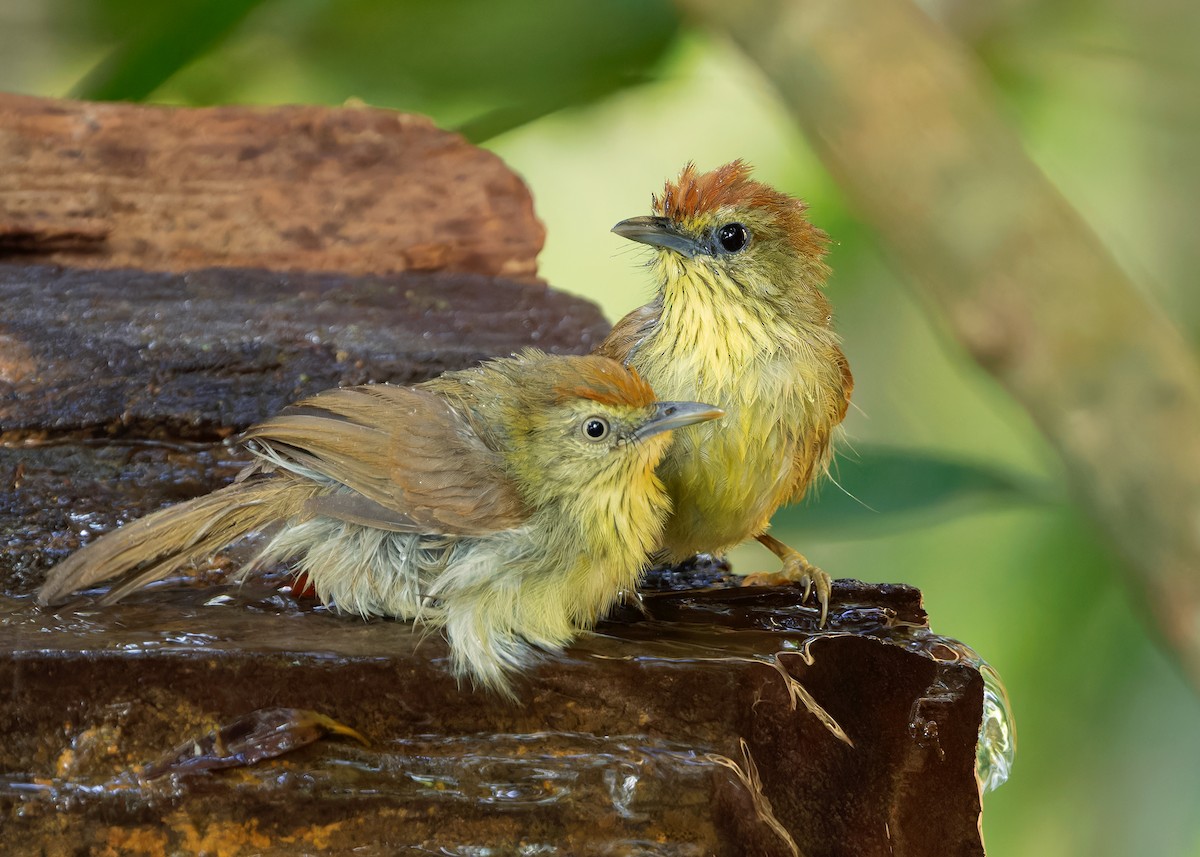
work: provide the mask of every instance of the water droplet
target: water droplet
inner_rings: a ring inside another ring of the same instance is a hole
[[[988,663],[980,661],[979,668],[985,682],[983,712],[977,746],[976,771],[984,791],[993,791],[1008,779],[1015,758],[1016,748],[1016,735],[1015,722],[1006,690],[998,673]]]

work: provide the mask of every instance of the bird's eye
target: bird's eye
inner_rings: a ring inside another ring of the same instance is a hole
[[[735,253],[743,249],[749,241],[749,231],[740,223],[735,223],[724,224],[718,229],[716,237],[722,249],[729,253]]]
[[[589,417],[583,424],[583,433],[589,439],[595,441],[601,440],[608,435],[610,428],[607,421],[598,417]]]

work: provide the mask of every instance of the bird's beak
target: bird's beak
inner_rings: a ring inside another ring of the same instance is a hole
[[[711,405],[693,402],[660,402],[656,404],[655,414],[633,433],[633,437],[638,441],[660,433],[680,428],[689,425],[718,418],[724,415],[724,411]]]
[[[688,258],[694,257],[701,250],[696,241],[680,233],[668,219],[663,217],[640,216],[621,221],[612,228],[612,232],[630,240],[648,245],[672,250]]]

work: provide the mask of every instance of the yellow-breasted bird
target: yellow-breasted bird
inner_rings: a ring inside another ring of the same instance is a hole
[[[659,289],[654,300],[623,318],[596,351],[638,371],[661,396],[712,402],[726,412],[725,419],[680,436],[657,470],[674,502],[661,545],[666,558],[676,562],[699,552],[721,553],[752,536],[783,560],[782,572],[767,578],[804,582],[806,599],[815,585],[825,623],[831,579],[797,552],[765,532],[778,506],[798,500],[813,480],[828,468],[833,430],[845,417],[854,381],[834,330],[830,305],[821,291],[829,271],[823,260],[827,236],[806,219],[804,203],[750,178],[750,167],[737,161],[700,175],[691,164],[652,201],[653,215],[623,220],[612,229],[618,235],[656,248],[650,266]]]
[[[320,598],[345,612],[412,619],[446,630],[455,674],[510,694],[508,673],[531,666],[536,647],[557,651],[602,616],[622,591],[635,588],[671,506],[655,470],[671,441],[671,430],[721,416],[719,409],[693,402],[660,402],[638,374],[603,356],[554,357],[530,350],[410,387],[375,385],[329,390],[304,400],[245,432],[257,459],[230,485],[207,495],[152,513],[89,544],[52,569],[38,597],[43,605],[77,589],[131,570],[135,575],[106,595],[109,602],[207,556],[253,531],[270,533],[266,546],[244,570],[290,557],[313,584]]]

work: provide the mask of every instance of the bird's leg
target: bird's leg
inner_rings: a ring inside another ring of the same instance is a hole
[[[824,627],[827,617],[829,600],[831,593],[831,578],[825,571],[813,565],[801,554],[782,542],[766,533],[755,536],[760,543],[779,557],[783,564],[779,572],[771,573],[757,573],[746,576],[743,580],[743,585],[777,585],[787,583],[803,583],[805,587],[802,602],[807,601],[811,592],[815,587],[819,604],[821,608],[820,625]]]

